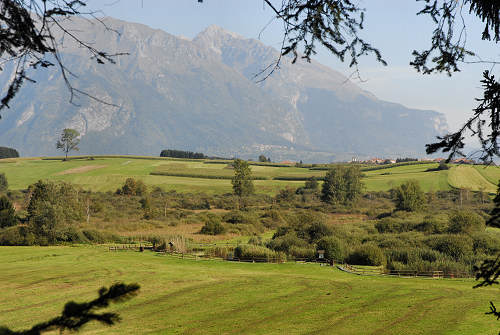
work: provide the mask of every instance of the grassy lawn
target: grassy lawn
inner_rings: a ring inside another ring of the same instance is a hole
[[[93,324],[83,329],[85,334],[350,334],[494,334],[500,326],[499,322],[486,315],[489,300],[498,296],[498,288],[472,289],[473,280],[458,280],[406,279],[350,275],[331,268],[305,264],[257,264],[208,261],[181,260],[146,252],[108,252],[105,247],[0,247],[0,323],[18,330],[56,315],[68,300],[80,301],[95,297],[98,288],[119,281],[141,283],[141,292],[136,298],[113,307],[123,318],[123,322],[111,328]]]

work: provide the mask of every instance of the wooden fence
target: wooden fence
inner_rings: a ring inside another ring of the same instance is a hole
[[[330,261],[323,259],[319,259],[313,260],[296,258],[287,262],[308,263],[319,263],[335,265],[342,271],[359,275],[382,275],[399,277],[404,278],[415,278],[419,277],[432,278],[468,278],[472,277],[472,273],[462,272],[430,271],[404,270],[386,270],[381,268],[356,266],[337,261]],[[155,251],[160,255],[166,255],[180,259],[203,260],[217,260],[238,262],[259,263],[284,263],[288,261],[281,258],[255,258],[241,259],[234,257],[226,257],[226,258],[209,255],[201,255],[190,253],[184,253],[167,250],[158,251],[153,249],[153,245],[146,245],[140,244],[138,245],[121,245],[109,246],[109,251],[123,251],[130,250],[139,251],[150,250]],[[230,243],[214,243],[213,245],[221,246],[234,244]]]

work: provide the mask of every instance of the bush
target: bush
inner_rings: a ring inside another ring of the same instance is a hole
[[[393,190],[394,198],[396,205],[396,210],[409,211],[416,211],[421,209],[425,203],[425,199],[424,194],[419,185],[418,181],[414,180],[408,180]]]
[[[308,248],[308,243],[302,239],[298,238],[294,232],[292,232],[279,236],[275,236],[272,240],[267,243],[267,247],[273,250],[282,252],[289,253],[292,247],[304,248]]]
[[[286,257],[284,253],[276,252],[265,247],[260,246],[248,245],[242,245],[236,247],[234,251],[234,257],[243,260],[271,261],[286,261]]]
[[[466,256],[471,255],[473,250],[473,246],[472,239],[465,235],[442,235],[433,237],[428,240],[428,245],[432,248],[446,255],[451,257],[457,261]]]
[[[295,259],[315,260],[316,258],[316,251],[314,248],[310,247],[305,247],[291,246],[289,250],[288,255],[289,255]]]
[[[83,232],[74,228],[75,227],[68,227],[65,229],[61,229],[57,231],[56,232],[56,242],[76,243],[80,243],[85,244],[90,242]]]
[[[361,193],[364,184],[361,181],[361,173],[358,167],[355,166],[351,167],[347,167],[339,165],[336,165],[327,172],[322,187],[321,196],[321,200],[327,203],[334,204],[341,204],[348,205],[355,201]]]
[[[105,232],[89,229],[84,229],[86,230],[82,230],[83,235],[91,242],[93,243],[100,244],[110,242],[114,242],[118,243],[122,242],[122,239],[118,236],[111,233]]]
[[[426,216],[423,221],[423,222],[419,224],[415,227],[417,229],[416,230],[431,234],[439,234],[444,232],[448,229],[448,225],[444,221],[439,219],[439,218],[428,216]]]
[[[257,236],[253,236],[248,240],[248,244],[261,246],[263,245],[262,238],[263,237]]]
[[[0,231],[0,245],[5,246],[15,246],[26,245],[25,238],[19,226],[13,226],[15,227],[11,227],[1,230]]]
[[[227,259],[230,254],[233,253],[234,253],[234,248],[230,247],[224,247],[216,246],[218,247],[208,249],[205,251],[205,255],[214,257],[218,257],[222,258]]]
[[[345,257],[345,247],[343,243],[337,238],[333,236],[327,236],[329,237],[324,237],[318,241],[317,246],[317,250],[325,250],[325,258],[329,260],[343,261]]]
[[[265,211],[261,217],[262,217],[262,222],[266,228],[275,228],[282,223],[283,223],[283,218],[280,212],[276,210],[269,210]]]
[[[133,178],[127,178],[124,184],[121,188],[116,191],[117,194],[130,195],[134,195],[141,196],[146,194],[147,189],[144,183],[140,180],[136,180]]]
[[[386,217],[376,223],[375,227],[379,233],[398,233],[410,231],[416,226],[413,223],[408,221],[390,217]]]
[[[309,190],[316,191],[319,189],[319,184],[316,178],[317,177],[310,177],[305,183],[305,184],[304,188]]]
[[[474,252],[477,254],[496,255],[500,250],[500,237],[495,238],[495,237],[489,234],[482,232],[484,233],[477,233],[472,235]]]
[[[281,203],[282,202],[289,202],[294,200],[296,192],[296,190],[291,187],[287,187],[283,189],[280,189],[279,193],[276,196],[276,200]]]
[[[319,222],[314,222],[307,228],[307,232],[309,239],[309,243],[313,243],[321,239],[326,236],[331,236],[333,233],[329,226],[328,227],[325,223]]]
[[[249,224],[253,225],[257,223],[257,219],[255,215],[254,214],[250,212],[236,211],[232,211],[228,213],[226,213],[223,217],[223,221],[233,224]]]
[[[7,190],[8,188],[8,183],[7,179],[5,175],[5,173],[0,173],[0,192],[3,192]]]
[[[465,233],[470,234],[474,232],[479,232],[485,230],[485,220],[481,216],[476,213],[469,211],[462,210],[454,213],[450,218],[450,223],[448,231],[454,234],[458,234]]]
[[[225,229],[221,222],[219,217],[212,214],[208,216],[208,220],[205,224],[201,229],[200,233],[202,234],[209,235],[217,235],[225,233]]]
[[[386,259],[385,255],[380,248],[375,245],[369,244],[364,244],[359,247],[349,255],[348,259],[348,263],[357,265],[384,266],[386,265]]]

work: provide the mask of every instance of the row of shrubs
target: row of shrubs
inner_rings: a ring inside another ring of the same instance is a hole
[[[78,229],[70,227],[55,232],[55,241],[50,241],[48,237],[35,233],[25,226],[14,226],[0,230],[0,245],[7,246],[24,246],[39,245],[44,246],[55,243],[60,244],[68,243],[69,244],[91,244],[114,243],[124,243],[124,240],[120,237],[114,234],[106,232],[89,229]]]
[[[181,172],[168,172],[162,171],[164,172],[158,171],[160,172],[151,172],[150,175],[166,176],[181,177],[193,178],[208,179],[229,180],[233,179],[233,176],[214,175],[202,174],[183,173]],[[254,180],[267,180],[271,179],[269,177],[261,176],[252,176],[251,179]]]

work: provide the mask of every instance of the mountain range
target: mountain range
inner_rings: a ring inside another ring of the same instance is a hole
[[[163,148],[190,150],[218,156],[252,158],[265,154],[275,160],[331,161],[373,156],[395,157],[424,155],[424,145],[448,129],[444,115],[435,111],[411,109],[399,104],[379,100],[376,96],[360,88],[337,71],[315,62],[308,63],[300,60],[293,65],[288,57],[283,58],[279,68],[261,82],[255,75],[274,63],[280,53],[257,40],[243,37],[216,26],[210,26],[191,40],[140,24],[105,18],[104,22],[111,30],[96,22],[72,20],[70,29],[78,32],[81,39],[92,42],[92,47],[114,53],[125,52],[129,54],[117,57],[116,64],[102,65],[90,58],[86,50],[63,36],[61,54],[64,64],[76,77],[69,76],[74,87],[110,104],[105,104],[84,95],[77,95],[73,104],[68,103],[70,94],[60,71],[55,68],[33,72],[30,76],[36,83],[27,83],[18,94],[8,110],[3,111],[0,123],[0,145],[16,148],[22,156],[57,155],[55,144],[63,128],[75,128],[81,133],[80,154],[131,154],[158,155]],[[0,88],[5,89],[14,69],[8,65],[0,73]]]

